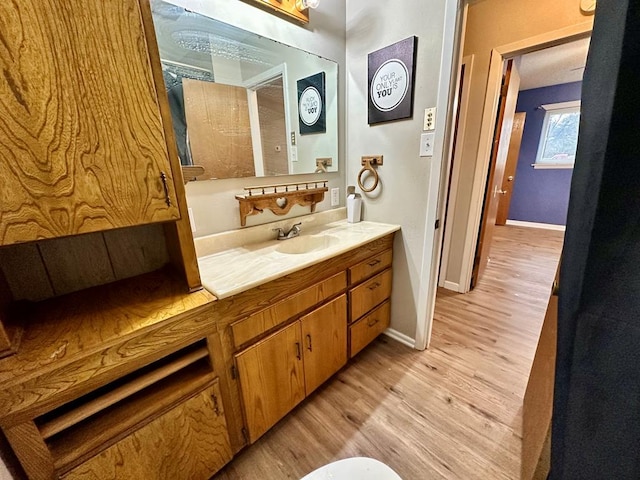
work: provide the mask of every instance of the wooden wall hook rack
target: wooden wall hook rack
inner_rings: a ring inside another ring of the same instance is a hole
[[[243,189],[248,192],[235,197],[239,202],[241,226],[246,226],[246,216],[255,215],[261,213],[267,208],[277,215],[284,215],[288,213],[294,205],[309,206],[312,213],[315,212],[316,204],[322,201],[325,193],[328,189],[326,180],[317,181],[249,187]]]

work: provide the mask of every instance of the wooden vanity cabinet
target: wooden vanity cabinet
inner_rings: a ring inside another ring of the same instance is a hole
[[[344,294],[320,307],[236,355],[236,361],[246,419],[246,426],[250,444],[256,440],[346,363],[347,358],[346,315],[346,297]]]
[[[353,357],[388,327],[390,323],[390,299],[392,283],[392,249],[370,257],[349,269],[349,358]]]
[[[181,218],[177,195],[183,190],[168,113],[162,81],[148,5],[142,0],[97,1],[93,0],[67,0],[47,1],[16,0],[0,3],[0,29],[3,33],[3,47],[0,51],[0,116],[2,123],[0,130],[0,246],[156,222],[173,221]]]

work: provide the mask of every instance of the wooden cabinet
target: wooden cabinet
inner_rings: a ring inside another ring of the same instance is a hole
[[[206,480],[232,458],[217,381],[191,398],[174,407],[169,411],[68,473],[62,477],[69,480],[136,479],[175,479]]]
[[[392,250],[387,250],[371,257],[349,269],[350,288],[348,293],[349,297],[349,358],[353,357],[388,327],[390,323],[390,299],[392,284]]]
[[[0,119],[0,245],[4,245],[181,218],[169,153],[175,151],[172,134],[163,120],[161,105],[167,99],[158,97],[163,87],[154,82],[154,69],[160,71],[159,59],[149,53],[156,49],[147,6],[141,8],[138,0],[107,2],[88,0],[16,0],[0,3],[0,30],[4,39],[0,51]]]
[[[346,363],[346,324],[347,309],[345,294],[304,316],[261,341],[236,355],[237,368],[239,377],[249,439],[251,443],[255,441],[315,389]]]

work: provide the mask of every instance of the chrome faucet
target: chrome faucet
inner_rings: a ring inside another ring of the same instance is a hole
[[[301,223],[295,223],[286,233],[282,228],[278,228],[272,229],[278,232],[277,240],[284,240],[292,238],[299,236],[301,229]]]

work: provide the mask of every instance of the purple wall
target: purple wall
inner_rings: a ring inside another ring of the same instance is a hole
[[[517,112],[526,112],[525,123],[508,218],[514,220],[562,225],[566,225],[566,216],[569,198],[572,169],[535,169],[531,166],[535,161],[543,124],[545,111],[537,108],[541,105],[569,101],[580,100],[582,81],[564,84],[527,90],[519,92],[516,109]]]

